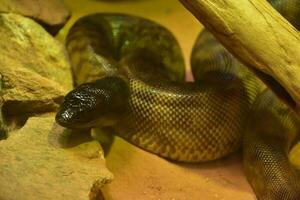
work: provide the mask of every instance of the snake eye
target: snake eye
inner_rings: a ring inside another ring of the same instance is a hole
[[[128,99],[129,95],[129,90],[126,82],[118,77],[107,77],[90,83],[82,84],[66,95],[65,99],[61,106],[59,111],[56,116],[56,121],[61,125],[65,127],[72,128],[84,128],[98,126],[106,126],[111,124],[124,113],[127,108]]]

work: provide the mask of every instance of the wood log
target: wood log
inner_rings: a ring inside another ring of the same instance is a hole
[[[260,74],[269,76],[279,84],[287,93],[291,101],[287,103],[291,107],[300,115],[300,36],[298,31],[285,19],[265,0],[180,0],[183,5],[208,29],[209,29],[216,38],[233,54],[243,63],[247,66]]]

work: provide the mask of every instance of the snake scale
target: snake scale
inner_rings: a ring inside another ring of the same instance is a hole
[[[152,21],[133,16],[113,13],[100,13],[83,17],[77,21],[69,31],[66,44],[71,59],[73,76],[76,88],[67,95],[56,117],[57,122],[63,126],[70,128],[112,127],[118,135],[133,144],[150,152],[171,160],[189,162],[203,162],[221,158],[235,151],[242,145],[244,166],[246,175],[258,199],[263,200],[300,200],[300,178],[298,172],[290,163],[287,156],[289,151],[299,138],[299,122],[294,113],[271,92],[255,75],[239,62],[207,31],[202,32],[198,38],[193,49],[191,60],[193,74],[195,79],[194,83],[184,82],[184,62],[179,45],[174,37],[168,30]],[[274,0],[269,2],[297,28],[299,27],[300,6],[298,0]],[[262,76],[265,82],[280,95],[280,88],[276,90],[276,86],[266,77]]]

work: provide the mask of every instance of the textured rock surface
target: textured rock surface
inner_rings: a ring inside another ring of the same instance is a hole
[[[0,68],[1,99],[0,100],[2,105],[3,111],[4,116],[14,116],[27,114],[31,113],[32,114],[53,111],[58,107],[64,96],[66,92],[59,84],[55,82],[45,78],[34,72],[30,71],[25,68],[18,66],[14,65],[13,67],[4,65],[3,64]]]
[[[89,142],[84,138],[76,138],[76,145],[68,133],[62,128],[54,124],[54,115],[30,118],[24,127],[11,136],[6,140],[0,141],[0,199],[7,200],[54,200],[73,200],[77,199],[80,200],[89,199],[89,195],[94,196],[104,184],[110,182],[112,178],[112,174],[106,169],[103,156],[102,150],[98,142],[94,141]],[[94,183],[93,192],[89,193]],[[79,143],[81,145],[75,146]]]
[[[98,142],[90,140],[87,134],[71,134],[66,130],[54,124],[54,114],[43,117],[33,117],[26,120],[30,116],[55,110],[68,90],[72,87],[70,68],[64,47],[51,36],[39,25],[31,19],[15,14],[7,14],[1,13],[0,18],[0,108],[0,140],[3,134],[2,129],[7,127],[2,125],[3,120],[10,130],[24,125],[23,128],[10,131],[7,139],[0,141],[0,199],[9,200],[62,199],[66,200],[83,199],[101,199],[100,187],[112,180],[112,174],[106,169],[102,149]],[[46,3],[51,1],[42,1]]]
[[[19,14],[30,17],[43,24],[46,29],[52,34],[56,34],[59,30],[67,21],[70,16],[70,12],[62,0],[24,0],[0,0],[0,11],[5,12],[11,12]]]
[[[6,14],[2,13],[0,16],[0,34],[1,38],[0,43],[0,104],[1,111],[0,122],[0,139],[3,135],[3,130],[7,125],[11,128],[22,125],[25,121],[27,117],[39,113],[53,111],[56,109],[66,93],[72,86],[69,61],[66,55],[64,47],[43,29],[39,24],[28,18],[15,14]]]
[[[50,35],[38,24],[31,19],[14,14],[6,14],[2,13],[0,16],[0,34],[1,38],[0,43],[0,69],[2,66],[13,67],[23,67],[35,72],[44,77],[52,80],[58,82],[67,89],[70,89],[72,86],[69,62],[63,45],[57,41]]]

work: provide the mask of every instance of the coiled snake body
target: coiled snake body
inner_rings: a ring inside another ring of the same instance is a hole
[[[208,31],[204,31],[199,37],[194,47],[191,59],[193,74],[197,83],[184,83],[184,66],[180,48],[174,37],[163,27],[151,21],[137,17],[119,14],[95,14],[84,17],[77,21],[70,31],[67,38],[67,48],[71,58],[74,81],[78,86],[66,96],[56,119],[59,124],[69,128],[112,127],[118,135],[137,146],[166,158],[173,160],[189,162],[203,162],[223,157],[237,150],[243,142],[245,172],[258,198],[265,200],[275,200],[279,199],[300,200],[300,178],[295,168],[289,163],[287,155],[289,150],[298,138],[299,123],[294,114],[269,91],[265,87],[256,76],[229,54],[213,37]],[[290,19],[299,15],[297,1],[272,1],[282,13],[289,13]],[[286,5],[290,6],[287,12]],[[297,14],[290,15],[291,11]]]

